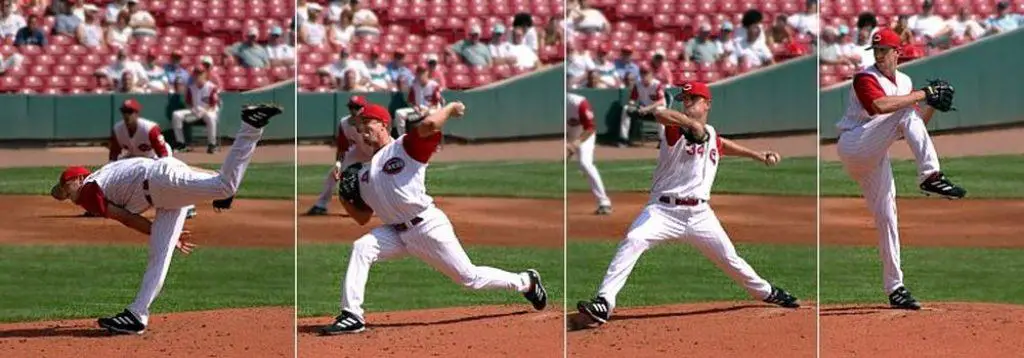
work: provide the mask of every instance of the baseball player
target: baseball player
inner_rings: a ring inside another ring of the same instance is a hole
[[[425,117],[433,111],[439,109],[443,105],[444,101],[441,95],[442,88],[438,82],[429,78],[429,73],[426,67],[422,66],[417,66],[415,70],[415,79],[411,85],[406,102],[413,107],[402,108],[395,111],[397,134],[400,136],[406,133],[406,127],[408,122],[414,122]]]
[[[108,146],[109,150],[108,158],[110,162],[128,158],[143,157],[155,159],[171,156],[172,150],[164,139],[161,129],[155,122],[140,117],[141,106],[136,99],[132,98],[124,101],[120,109],[123,121],[114,124]],[[194,218],[197,213],[194,205],[189,205],[186,218]]]
[[[587,99],[583,96],[566,92],[566,108],[567,128],[566,135],[567,141],[566,146],[568,159],[578,153],[580,168],[588,178],[593,195],[597,198],[598,205],[595,215],[607,215],[612,213],[612,207],[611,200],[607,195],[600,175],[594,163],[594,154],[596,138],[593,112]]]
[[[547,296],[538,271],[531,269],[518,274],[472,263],[458,240],[451,222],[444,212],[434,205],[432,197],[427,194],[425,183],[426,170],[430,159],[442,137],[441,130],[450,117],[462,117],[466,108],[461,102],[453,102],[433,112],[406,134],[394,140],[389,135],[390,116],[385,108],[374,104],[367,105],[359,116],[356,126],[364,142],[373,149],[372,159],[365,165],[358,163],[345,168],[340,174],[339,196],[345,209],[358,224],[365,225],[374,213],[385,223],[355,241],[341,291],[341,313],[332,324],[321,329],[322,334],[329,335],[360,332],[366,328],[362,305],[370,267],[375,262],[407,255],[416,256],[464,287],[475,289],[498,289],[522,292],[537,311],[546,308]]]
[[[652,246],[671,240],[685,241],[692,244],[755,298],[787,308],[799,307],[798,300],[781,288],[774,286],[759,276],[745,260],[739,256],[708,202],[721,155],[733,155],[751,158],[773,167],[781,159],[777,152],[757,152],[720,137],[712,126],[707,124],[707,115],[711,108],[711,94],[706,84],[698,82],[688,82],[681,86],[682,91],[675,99],[682,102],[683,110],[657,109],[654,114],[657,120],[664,128],[649,201],[630,228],[610,264],[595,298],[590,301],[580,301],[577,306],[579,312],[599,323],[606,323],[616,304],[616,298],[641,255]]]
[[[666,107],[666,100],[664,96],[665,86],[661,81],[655,78],[653,72],[647,64],[643,64],[640,69],[640,81],[634,84],[630,93],[630,99],[623,108],[620,127],[620,147],[629,145],[630,141],[629,139],[631,124],[631,117],[636,116],[642,119],[651,119],[655,110]]]
[[[894,180],[888,152],[890,146],[902,136],[915,156],[920,190],[927,194],[935,194],[952,200],[966,196],[966,191],[947,179],[940,170],[938,156],[925,126],[936,110],[945,111],[952,109],[953,88],[944,81],[933,81],[923,89],[914,89],[910,78],[896,69],[901,46],[900,36],[890,29],[884,29],[873,35],[871,47],[876,63],[855,75],[846,113],[837,124],[839,135],[837,151],[845,170],[859,185],[868,207],[872,213],[879,236],[879,251],[883,267],[883,287],[893,308],[920,309],[920,305],[904,286],[900,260],[900,244],[898,230]],[[919,113],[916,104],[925,100],[929,106]]]
[[[352,96],[347,104],[350,114],[339,120],[336,135],[336,163],[327,174],[324,183],[324,188],[317,201],[306,213],[311,216],[326,215],[328,205],[337,187],[337,181],[335,177],[336,168],[345,168],[354,163],[368,162],[372,154],[357,131],[354,122],[353,116],[357,116],[368,103],[364,96]]]
[[[157,159],[143,157],[129,158],[109,163],[94,172],[82,167],[68,167],[61,175],[58,182],[51,190],[51,195],[58,200],[67,199],[98,216],[114,219],[139,232],[149,236],[149,256],[141,286],[133,303],[122,312],[112,317],[98,319],[99,326],[115,333],[142,334],[147,327],[150,315],[149,308],[162,288],[175,247],[187,255],[192,249],[191,232],[183,229],[187,206],[202,200],[214,200],[214,206],[227,209],[239,186],[265,126],[273,116],[281,113],[280,107],[265,105],[247,105],[242,110],[242,124],[220,170],[215,172],[192,167],[170,156]],[[155,219],[151,221],[141,215],[152,207],[155,211]]]
[[[187,108],[172,112],[172,124],[177,148],[184,151],[188,151],[185,141],[183,129],[183,124],[202,120],[207,126],[207,153],[212,154],[219,150],[217,139],[217,126],[220,102],[219,95],[220,89],[214,82],[209,80],[209,74],[206,69],[200,66],[194,69],[193,80],[186,92],[185,103]]]

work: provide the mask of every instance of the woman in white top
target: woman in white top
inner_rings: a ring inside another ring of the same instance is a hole
[[[343,11],[338,22],[330,21],[330,27],[328,30],[328,38],[331,43],[337,46],[343,46],[349,44],[354,33],[355,28],[352,24],[353,14],[348,11]]]
[[[123,47],[127,46],[133,34],[133,30],[129,25],[129,14],[123,10],[117,17],[116,22],[107,30],[106,41],[109,45],[117,47]]]
[[[80,44],[89,47],[98,47],[104,44],[104,37],[103,30],[99,23],[100,18],[97,13],[99,9],[90,4],[86,6],[86,12],[85,16],[86,20],[80,24],[76,30],[76,36]]]
[[[326,29],[321,20],[321,10],[319,6],[313,6],[317,4],[309,4],[309,15],[307,20],[299,27],[299,38],[302,43],[307,45],[316,46],[323,44],[325,42],[326,34]]]

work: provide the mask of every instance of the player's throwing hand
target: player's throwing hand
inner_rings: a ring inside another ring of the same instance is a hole
[[[762,161],[768,166],[775,166],[780,162],[782,158],[778,153],[770,151],[766,151],[761,153]]]
[[[457,102],[452,102],[450,105],[452,109],[451,116],[452,117],[457,118],[461,117],[465,114],[466,108],[466,107],[462,102],[456,101]]]
[[[192,236],[191,231],[187,230],[182,230],[177,243],[175,247],[183,254],[187,255],[191,253],[196,246],[196,243],[191,242]]]

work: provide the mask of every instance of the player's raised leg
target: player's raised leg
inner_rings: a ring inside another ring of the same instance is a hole
[[[364,311],[362,307],[366,285],[371,267],[375,262],[405,255],[407,251],[398,234],[393,227],[385,225],[374,229],[354,242],[347,269],[341,285],[341,313],[332,324],[321,328],[321,334],[330,335],[362,332],[365,328]]]

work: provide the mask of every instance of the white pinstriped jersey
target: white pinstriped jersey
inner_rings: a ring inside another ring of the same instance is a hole
[[[118,121],[113,128],[113,134],[122,152],[121,155],[125,157],[145,157],[153,159],[157,159],[162,156],[158,153],[158,146],[163,156],[170,156],[171,151],[170,146],[166,143],[158,125],[154,122],[143,118],[138,118],[137,127],[134,134],[130,135],[126,124],[122,121]]]
[[[442,88],[436,80],[429,80],[425,85],[420,85],[418,81],[413,81],[408,96],[407,100],[410,105],[414,106],[432,108],[436,108],[441,106],[443,102],[441,95]]]
[[[854,128],[867,125],[870,122],[887,119],[891,114],[879,114],[872,116],[865,110],[857,96],[856,91],[851,89],[848,98],[848,106],[843,118],[837,124],[837,128],[840,133]],[[913,86],[911,78],[904,73],[897,71],[895,73],[895,83],[879,72],[875,66],[871,66],[857,73],[857,75],[866,74],[873,76],[878,82],[887,96],[892,96],[907,95],[913,91]]]
[[[149,158],[139,157],[141,158],[130,158],[109,163],[92,173],[85,179],[83,183],[95,182],[101,190],[106,202],[123,208],[133,213],[142,213],[152,206],[145,200],[145,193],[143,189],[143,181],[148,178],[150,170],[158,162]]]
[[[338,122],[337,132],[339,136],[337,143],[339,146],[347,144],[347,149],[341,149],[344,151],[343,168],[350,164],[358,162],[366,162],[370,160],[372,156],[372,151],[365,143],[355,126],[351,122],[351,115],[347,115]]]
[[[651,191],[651,202],[656,202],[662,196],[684,199],[696,199],[709,200],[721,155],[721,147],[722,143],[715,129],[710,125],[704,125],[709,139],[707,143],[699,144],[686,142],[679,127],[666,127],[661,139],[657,165],[653,174],[653,183]]]
[[[219,96],[220,89],[218,87],[213,81],[208,81],[201,87],[197,87],[195,83],[189,85],[186,95],[186,104],[192,108],[207,110],[218,111],[220,103]]]
[[[566,93],[566,118],[567,120],[566,137],[572,140],[579,138],[583,131],[594,128],[594,115],[586,98],[580,95],[572,93]]]
[[[664,93],[665,89],[663,84],[658,79],[652,79],[651,83],[645,85],[640,81],[634,84],[631,90],[630,99],[636,102],[642,106],[648,106],[664,99]]]
[[[425,175],[428,164],[419,162],[410,156],[403,143],[409,136],[405,134],[382,148],[373,156],[368,166],[364,166],[360,173],[360,193],[362,198],[374,211],[377,216],[386,224],[397,224],[409,221],[422,212],[433,205],[433,198],[426,193]]]

